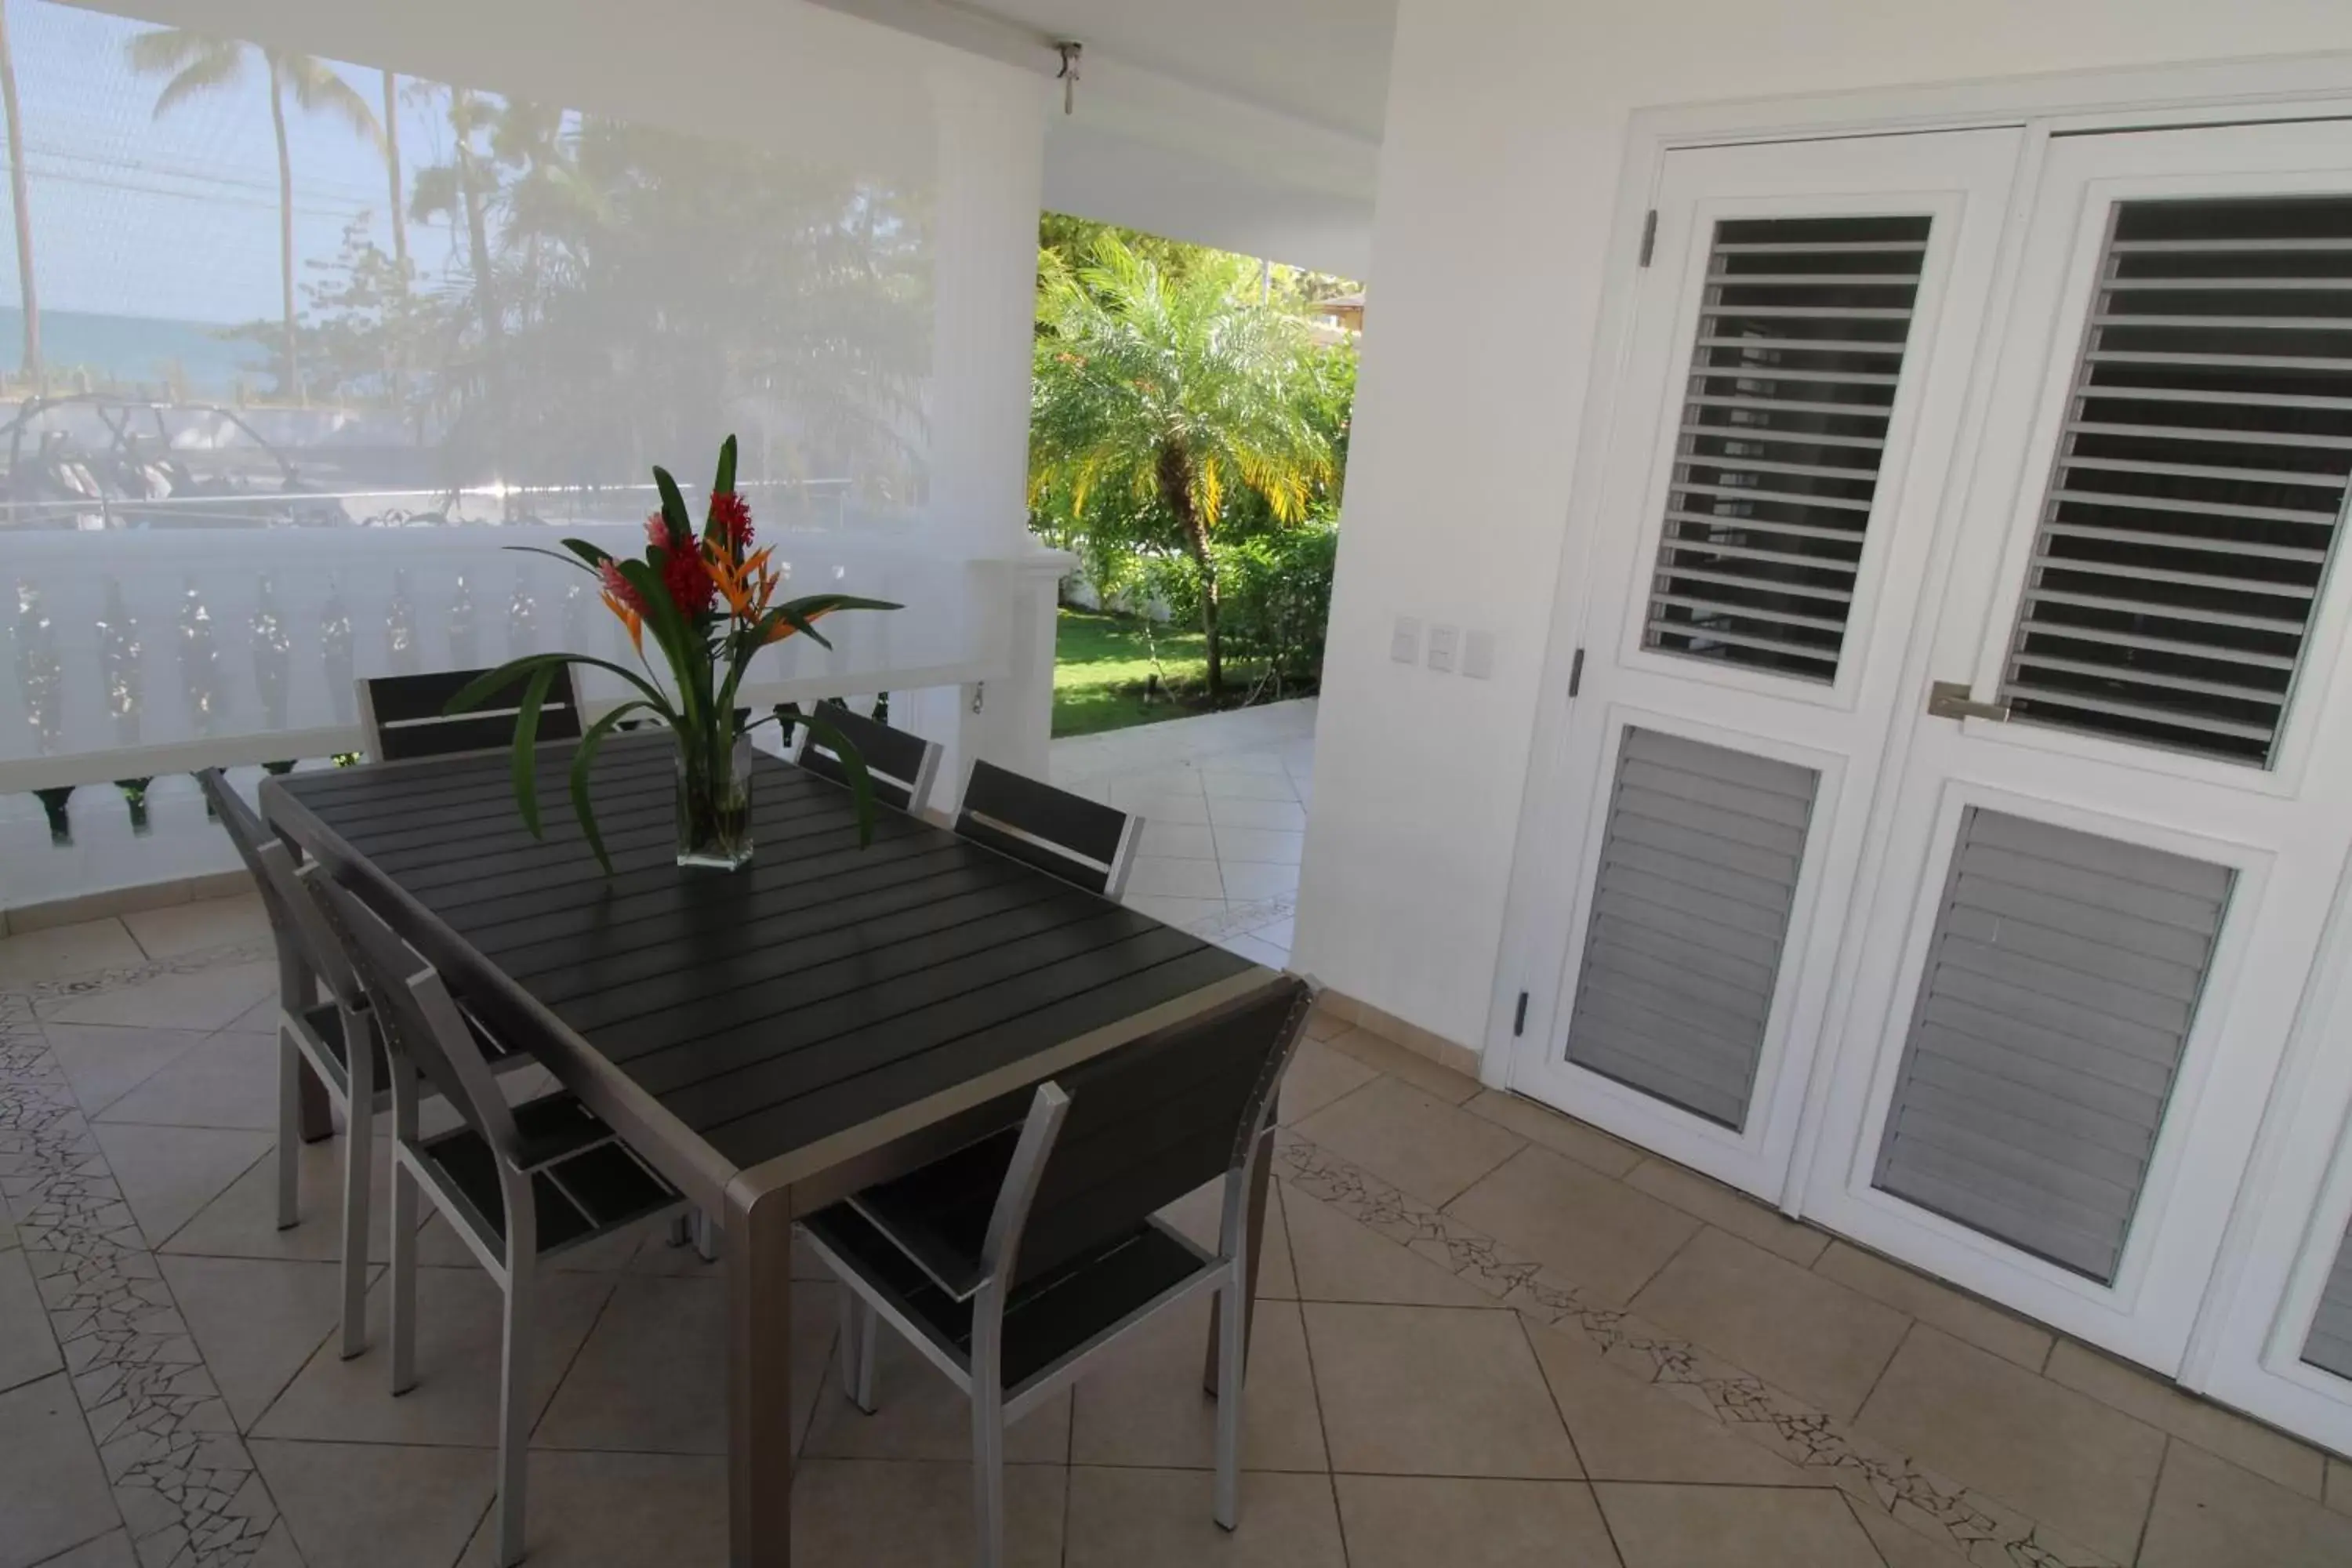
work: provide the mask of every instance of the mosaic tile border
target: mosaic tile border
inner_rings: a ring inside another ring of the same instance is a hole
[[[1276,1135],[1276,1173],[1299,1193],[1326,1204],[1544,1326],[1580,1335],[1612,1366],[1639,1382],[1658,1386],[1793,1466],[1824,1472],[1843,1491],[1984,1568],[2116,1568],[2111,1560],[2059,1536],[2018,1510],[1911,1460],[1686,1340],[1668,1334],[1623,1310],[1597,1303],[1567,1279],[1436,1208],[1416,1200],[1284,1128]]]
[[[0,1200],[15,1225],[142,1568],[208,1568],[216,1564],[297,1564],[299,1554],[100,1151],[34,1012],[35,1000],[98,992],[169,973],[185,973],[268,955],[247,947],[226,948],[0,989]]]
[[[1187,929],[1193,934],[1213,942],[1233,935],[1247,933],[1295,914],[1297,899],[1294,893],[1264,900],[1232,905],[1223,912],[1195,922]]]

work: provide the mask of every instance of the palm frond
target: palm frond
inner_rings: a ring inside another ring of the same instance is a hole
[[[325,62],[315,57],[271,50],[268,57],[273,72],[303,110],[339,119],[380,153],[384,147],[384,131],[370,101]]]

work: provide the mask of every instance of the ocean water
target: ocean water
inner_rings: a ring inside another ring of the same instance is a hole
[[[44,358],[55,378],[85,369],[105,382],[142,384],[160,388],[171,379],[175,364],[190,392],[225,398],[241,374],[248,386],[259,390],[270,384],[265,351],[253,342],[225,341],[222,324],[46,309],[41,313]],[[0,307],[0,367],[12,374],[23,359],[23,312],[17,306]]]

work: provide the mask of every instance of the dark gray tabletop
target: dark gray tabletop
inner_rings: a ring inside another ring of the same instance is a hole
[[[615,875],[603,874],[574,823],[567,789],[569,742],[542,750],[539,784],[546,839],[535,841],[519,820],[506,752],[313,773],[271,780],[263,800],[271,821],[377,906],[499,1028],[568,1035],[563,1049],[585,1047],[738,1171],[804,1150],[1132,1019],[1265,973],[1244,959],[904,815],[879,808],[872,845],[860,848],[846,791],[763,754],[756,764],[753,865],[731,874],[674,866],[673,757],[667,737],[619,738],[599,757],[592,794]]]

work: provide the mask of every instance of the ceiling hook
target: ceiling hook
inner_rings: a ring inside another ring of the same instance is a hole
[[[1080,78],[1080,65],[1084,44],[1071,40],[1057,40],[1054,46],[1060,58],[1060,68],[1056,79],[1064,83],[1064,105],[1066,117],[1074,113],[1075,89]]]

